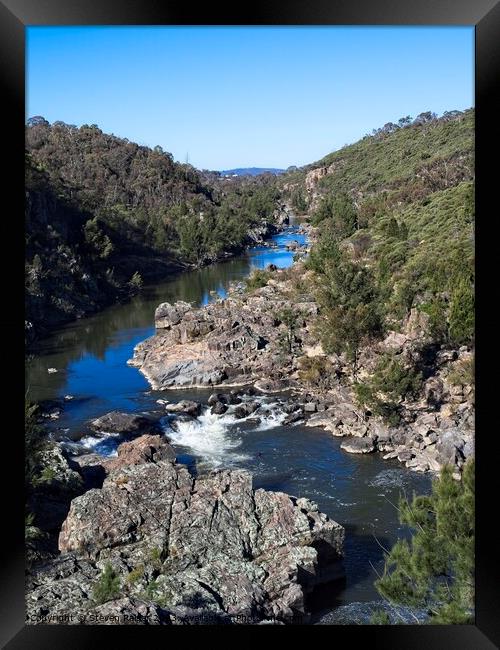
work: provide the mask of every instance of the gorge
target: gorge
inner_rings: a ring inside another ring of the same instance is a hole
[[[473,390],[464,370],[472,364],[473,345],[464,341],[439,344],[429,303],[449,316],[450,294],[447,288],[424,286],[425,302],[418,297],[398,319],[387,275],[402,280],[439,240],[428,214],[446,224],[448,202],[466,200],[470,173],[466,154],[461,159],[452,146],[442,157],[456,162],[452,169],[433,159],[422,173],[422,157],[400,183],[385,177],[380,188],[354,191],[358,223],[351,233],[342,231],[342,249],[361,266],[382,260],[379,282],[389,306],[385,330],[371,332],[352,360],[348,350],[325,350],[315,321],[329,310],[311,288],[331,271],[324,267],[325,223],[339,232],[347,226],[350,210],[327,204],[321,184],[351,173],[349,157],[279,178],[282,199],[278,213],[291,215],[291,222],[266,242],[230,259],[180,273],[159,284],[146,284],[130,301],[62,326],[50,336],[33,342],[26,370],[30,399],[41,404],[41,418],[60,452],[72,488],[48,534],[59,546],[41,552],[31,576],[28,599],[34,621],[63,594],[70,593],[74,607],[92,604],[92,586],[110,562],[125,591],[97,607],[100,612],[146,612],[157,623],[207,610],[221,617],[236,615],[286,622],[293,614],[312,615],[307,622],[366,622],[372,609],[381,606],[373,582],[383,562],[383,550],[409,532],[398,521],[396,505],[400,492],[428,493],[432,474],[447,462],[454,465],[458,480],[463,462],[473,454]],[[202,493],[191,516],[202,516],[202,536],[210,535],[214,516],[216,537],[202,548],[185,548],[175,556],[172,530],[188,540],[193,523],[168,517],[166,538],[151,539],[151,512],[131,509],[129,528],[109,513],[125,505],[129,486],[134,494],[150,488],[144,502],[158,503],[162,514],[177,503],[180,511],[191,512],[191,495]],[[235,515],[246,533],[231,546],[231,570],[248,578],[234,592],[216,576],[207,576],[207,561],[223,562],[217,555],[232,534]],[[85,536],[78,523],[98,511],[111,533],[99,541]],[[388,368],[405,389],[395,398],[387,392],[391,413],[381,410],[379,375],[387,382],[381,388],[397,393],[384,374]],[[275,508],[286,511],[283,534],[273,522],[276,538],[265,541],[257,520],[275,521]],[[286,580],[275,565],[254,566],[266,547],[292,569]],[[423,238],[417,246],[414,233],[404,235],[402,227],[414,216]],[[242,525],[235,512],[233,494],[246,495]],[[418,370],[418,381],[399,372],[401,361]],[[54,467],[44,474],[56,493],[59,478]],[[313,246],[307,261],[294,258],[295,250]],[[34,503],[35,525],[41,524],[45,505]],[[336,579],[327,588],[314,578],[322,573]],[[173,487],[161,500],[163,475]],[[447,127],[445,122],[426,126],[427,133]],[[375,166],[365,184],[377,185]],[[310,218],[294,220],[294,213],[304,214],[304,201]],[[136,425],[126,418],[132,414],[144,419]],[[388,146],[375,138],[367,147]],[[219,512],[229,512],[231,523],[225,523]],[[358,385],[364,386],[363,400],[355,393]],[[332,550],[322,555],[322,539]],[[295,544],[299,535],[306,534],[305,544]],[[341,557],[345,579],[336,568]],[[390,220],[391,210],[396,210],[396,227]],[[334,257],[347,272],[345,258]],[[464,129],[464,118],[454,126]]]

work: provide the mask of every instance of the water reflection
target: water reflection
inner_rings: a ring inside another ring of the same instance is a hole
[[[289,267],[293,261],[293,253],[286,250],[286,245],[294,240],[302,244],[306,243],[305,235],[298,233],[294,227],[272,238],[277,248],[256,247],[243,256],[207,267],[186,272],[173,276],[166,282],[145,288],[141,294],[128,303],[115,305],[95,315],[67,325],[57,331],[50,337],[39,342],[33,349],[33,355],[26,365],[26,384],[32,401],[41,401],[61,397],[66,394],[98,395],[112,408],[118,408],[119,403],[112,403],[116,398],[122,405],[124,396],[148,387],[137,370],[125,366],[127,359],[131,357],[133,348],[138,342],[153,334],[154,311],[160,302],[182,300],[199,305],[205,304],[214,297],[212,291],[224,298],[230,282],[244,279],[252,268],[264,268],[271,263],[281,268]],[[51,367],[57,369],[58,373],[50,374],[46,371]]]

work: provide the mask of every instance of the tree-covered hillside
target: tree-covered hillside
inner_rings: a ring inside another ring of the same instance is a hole
[[[103,133],[96,125],[77,127],[59,122],[50,125],[44,118],[29,119],[26,131],[26,318],[30,338],[47,330],[51,325],[80,316],[137,290],[143,281],[163,276],[186,265],[201,265],[238,251],[248,242],[251,231],[272,220],[278,194],[267,177],[225,183],[216,175],[204,174],[190,166],[177,163],[159,147],[152,149]]]
[[[315,272],[314,288],[321,310],[317,329],[325,350],[346,355],[352,362],[355,377],[360,351],[389,331],[399,332],[416,324],[426,330],[428,344],[425,355],[439,348],[473,347],[474,340],[474,110],[453,111],[439,118],[429,112],[413,120],[404,117],[398,125],[390,124],[357,142],[323,158],[319,162],[280,178],[282,191],[297,211],[307,214],[319,231],[307,265]],[[373,375],[358,386],[359,399],[374,410],[391,401],[380,399],[395,390],[394,400],[418,394],[419,372],[424,352],[415,355],[413,368],[397,359],[381,359]]]

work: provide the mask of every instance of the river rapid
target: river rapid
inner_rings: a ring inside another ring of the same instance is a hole
[[[326,623],[366,622],[379,597],[372,583],[383,566],[383,548],[390,548],[397,538],[409,534],[398,522],[397,504],[401,494],[426,493],[430,490],[430,476],[410,471],[396,461],[384,461],[380,455],[351,455],[339,449],[341,440],[322,430],[301,425],[281,426],[284,415],[280,408],[281,396],[259,397],[266,406],[266,412],[257,425],[251,418],[237,420],[229,411],[221,416],[211,415],[207,408],[195,422],[186,422],[172,430],[168,417],[163,420],[163,426],[178,455],[178,459],[200,472],[219,467],[247,468],[253,475],[255,486],[310,498],[318,503],[320,509],[346,528],[345,559],[346,580],[323,589],[315,598],[315,622]],[[135,345],[154,333],[154,311],[160,302],[182,300],[200,305],[225,294],[230,282],[242,280],[255,268],[264,268],[271,263],[282,269],[293,264],[293,253],[285,249],[293,239],[304,245],[306,237],[293,225],[271,239],[276,247],[259,246],[234,259],[171,277],[167,282],[147,287],[129,303],[115,305],[94,316],[66,325],[38,343],[26,365],[26,384],[30,401],[58,401],[64,404],[59,416],[47,419],[51,435],[68,446],[109,455],[115,453],[119,439],[113,436],[96,438],[88,427],[88,421],[109,411],[159,412],[158,398],[169,400],[192,399],[206,404],[210,390],[153,391],[138,370],[127,365]]]

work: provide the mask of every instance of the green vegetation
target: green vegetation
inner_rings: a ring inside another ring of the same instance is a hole
[[[308,207],[307,196],[304,190],[300,188],[294,191],[291,196],[291,205],[295,212],[299,214],[303,214],[307,211]]]
[[[366,194],[375,194],[386,188],[399,192],[403,192],[399,198],[403,197],[413,202],[421,191],[425,192],[456,184],[457,177],[472,177],[473,169],[474,109],[439,119],[433,119],[364,138],[357,142],[328,155],[316,163],[313,167],[333,166],[336,173],[325,176],[319,183],[331,193],[350,192],[353,188]]]
[[[333,369],[330,361],[324,356],[316,356],[312,357],[304,356],[299,358],[298,364],[299,366],[299,375],[300,381],[312,387],[325,389],[329,387]]]
[[[343,354],[352,361],[354,376],[361,349],[390,329],[401,330],[413,309],[427,314],[428,334],[433,342],[452,348],[474,345],[474,213],[473,162],[474,111],[450,112],[439,118],[429,112],[421,115],[414,121],[407,117],[396,124],[388,124],[373,134],[328,156],[311,166],[283,175],[278,181],[286,185],[289,195],[305,187],[306,175],[311,170],[323,168],[313,192],[320,194],[310,220],[318,227],[318,237],[306,265],[316,274],[310,286],[315,292],[320,308],[317,330],[325,352]],[[403,391],[393,399],[377,397],[382,388],[368,382],[357,387],[358,399],[394,423],[397,419],[397,403],[404,398]],[[406,369],[417,376],[418,369]]]
[[[108,561],[99,579],[94,586],[92,594],[93,600],[97,605],[100,605],[111,600],[118,598],[120,594],[120,582],[119,578],[109,562]]]
[[[472,385],[474,382],[474,361],[465,359],[455,363],[449,373],[447,379],[452,385],[463,386]]]
[[[382,309],[372,271],[368,268],[351,261],[346,253],[339,247],[336,224],[330,219],[326,219],[323,223],[318,244],[311,254],[308,266],[317,272],[318,278],[316,292],[320,310],[317,328],[324,350],[328,353],[345,354],[348,360],[352,362],[354,374],[356,373],[358,356],[361,346],[382,333],[383,329]]]
[[[256,269],[246,280],[246,290],[249,292],[253,291],[256,289],[264,287],[267,283],[271,276],[271,272],[266,270],[260,269]]]
[[[113,245],[109,237],[102,229],[96,216],[94,218],[86,222],[83,228],[84,240],[91,254],[100,259],[107,259],[113,251]]]
[[[475,529],[474,506],[474,462],[471,458],[465,465],[461,482],[452,478],[452,468],[444,467],[438,480],[434,481],[431,496],[414,496],[412,500],[402,499],[399,506],[400,522],[410,527],[414,531],[410,540],[399,540],[387,555],[383,574],[375,583],[380,594],[391,603],[427,611],[430,617],[430,623],[451,624],[473,624],[474,590],[474,541]]]
[[[141,290],[143,286],[143,282],[142,277],[139,272],[136,271],[132,277],[129,282],[129,287],[130,285],[131,289],[137,292]]]
[[[370,625],[389,625],[391,621],[389,615],[384,610],[378,610],[380,611],[375,611],[372,615],[370,619]]]
[[[394,426],[398,424],[400,419],[399,411],[403,400],[417,397],[422,387],[422,374],[414,368],[406,365],[396,356],[389,354],[384,354],[379,361],[372,376],[363,382],[358,382],[355,386],[356,397],[360,405],[368,407],[374,414],[382,416],[388,423]]]
[[[474,315],[474,292],[470,281],[462,277],[457,283],[450,300],[449,317],[449,339],[455,345],[470,344],[474,337]]]
[[[36,416],[38,408],[37,404],[32,404],[26,400],[25,403],[25,483],[27,488],[33,485],[39,478],[39,461],[40,453],[46,448],[47,444],[42,427],[39,424]]]
[[[286,358],[290,358],[294,352],[297,346],[296,334],[299,324],[299,316],[296,311],[291,308],[286,307],[276,313],[276,319],[284,326],[279,336],[278,341],[282,355]]]
[[[127,576],[126,580],[129,585],[134,585],[142,579],[144,575],[145,569],[144,565],[141,564],[134,568]]]
[[[60,122],[51,124],[39,117],[28,121],[26,132],[26,261],[25,265],[26,307],[29,341],[55,324],[84,315],[114,301],[123,299],[138,292],[143,283],[166,275],[187,265],[199,266],[240,250],[249,240],[249,232],[264,221],[271,222],[279,197],[273,175],[226,179],[213,172],[201,172],[190,166],[174,162],[172,156],[158,147],[151,149],[104,133],[94,125],[77,128]]]
[[[358,221],[357,214],[352,201],[347,193],[343,192],[341,193],[332,195],[328,194],[324,195],[319,207],[312,217],[312,225],[318,225],[326,219],[330,219],[332,228],[337,239],[343,239],[353,235],[358,226]]]
[[[164,559],[163,554],[163,550],[159,547],[153,547],[150,552],[149,558],[153,566],[158,570],[160,569]]]

